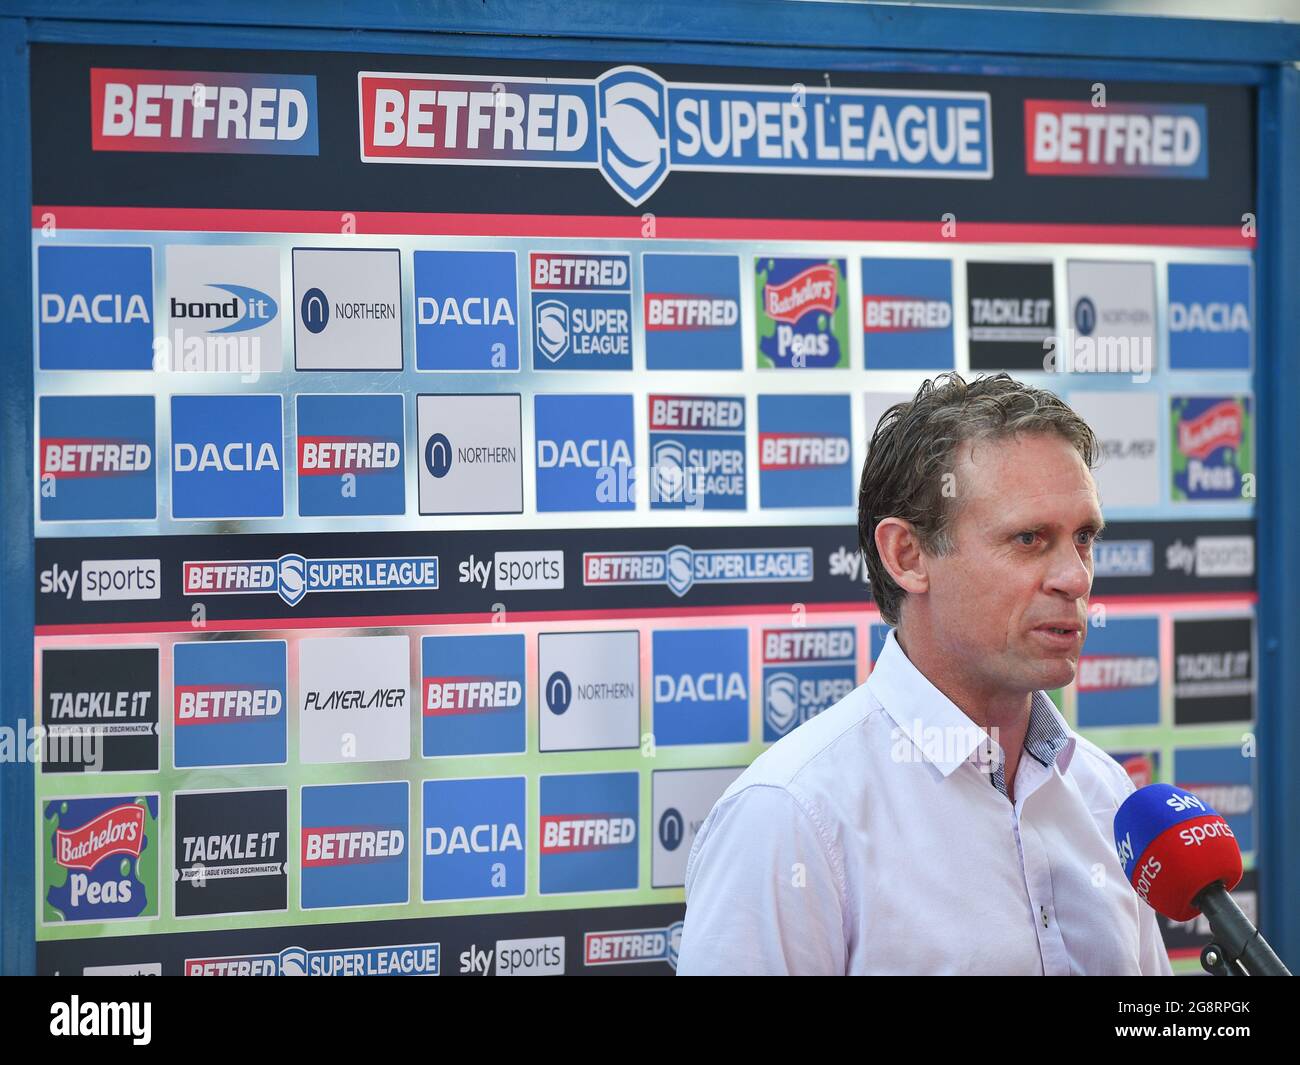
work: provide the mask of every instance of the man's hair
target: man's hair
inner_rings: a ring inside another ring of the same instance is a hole
[[[952,549],[951,526],[955,511],[953,493],[943,491],[957,462],[959,446],[968,441],[1002,440],[1023,433],[1055,434],[1071,443],[1091,470],[1100,456],[1100,446],[1093,429],[1054,393],[1018,382],[1005,373],[980,377],[969,383],[951,371],[923,383],[912,400],[893,405],[881,417],[869,445],[859,488],[859,540],[868,570],[872,593],[885,621],[896,627],[905,593],[885,569],[875,543],[876,526],[886,516],[907,520],[915,530],[923,550],[932,555],[945,555]]]

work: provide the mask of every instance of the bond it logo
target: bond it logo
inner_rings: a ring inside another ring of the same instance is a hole
[[[620,196],[635,207],[651,197],[672,170],[719,172],[884,175],[990,179],[993,175],[989,94],[865,89],[821,89],[805,94],[789,87],[666,82],[647,69],[627,65],[609,70],[595,81],[359,71],[360,155],[363,162],[597,168]]]

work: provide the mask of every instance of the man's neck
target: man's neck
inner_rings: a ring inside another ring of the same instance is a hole
[[[1028,728],[1032,701],[1032,693],[984,690],[970,677],[952,668],[952,659],[930,641],[905,634],[901,626],[896,631],[896,639],[913,666],[967,717],[997,740],[1006,758],[1007,786],[1009,792]]]

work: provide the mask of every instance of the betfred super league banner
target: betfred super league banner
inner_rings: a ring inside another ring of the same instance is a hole
[[[861,71],[694,66],[675,63],[555,62],[477,57],[36,46],[32,52],[33,129],[58,131],[34,138],[33,195],[37,204],[359,211],[508,212],[521,215],[715,218],[929,220],[947,211],[959,221],[1235,226],[1254,200],[1252,97],[1247,87],[1108,82],[1104,108],[1080,82]],[[457,286],[472,278],[507,363],[517,359],[518,308],[503,311],[497,261],[431,261],[417,267],[417,283],[448,267]],[[430,300],[421,305],[420,359],[439,368],[469,367],[485,357],[458,344],[464,325]],[[1081,195],[1078,185],[1119,194]]]

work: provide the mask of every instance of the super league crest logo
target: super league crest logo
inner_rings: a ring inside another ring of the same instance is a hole
[[[614,189],[633,206],[638,206],[655,192],[669,172],[668,111],[666,84],[659,78],[644,68],[625,66],[609,70],[596,82],[599,138],[599,164],[601,172]]]

